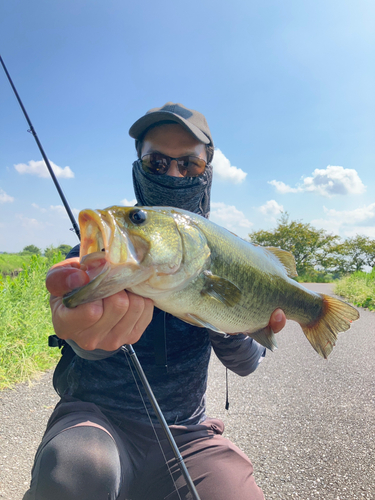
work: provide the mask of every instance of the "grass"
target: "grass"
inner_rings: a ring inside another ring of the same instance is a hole
[[[3,276],[12,274],[14,271],[18,271],[23,268],[24,265],[29,265],[31,258],[31,254],[27,255],[13,254],[8,254],[0,254],[0,272]]]
[[[332,274],[330,274],[322,272],[314,271],[316,272],[305,273],[297,276],[296,279],[299,283],[328,283],[334,281]]]
[[[370,274],[368,273],[360,271],[354,273],[338,281],[334,288],[334,293],[343,297],[358,306],[366,308],[370,310],[375,310],[375,267]]]
[[[44,283],[47,271],[51,265],[62,259],[61,254],[48,259],[37,255],[30,256],[29,265],[24,265],[23,271],[13,278],[9,276],[0,277],[0,390],[11,387],[16,383],[28,380],[36,376],[37,372],[42,372],[54,366],[59,358],[60,353],[58,349],[48,348],[48,335],[53,334],[49,304],[49,295]]]
[[[10,265],[22,266],[24,270],[14,277],[0,275],[0,390],[12,387],[14,384],[34,378],[38,373],[43,372],[55,365],[60,356],[60,350],[48,347],[48,336],[54,333],[51,321],[49,305],[49,295],[45,287],[45,276],[50,266],[63,259],[61,254],[48,258],[39,255],[27,256],[18,256],[14,254],[0,254],[0,260],[11,257]],[[334,292],[359,306],[375,310],[375,268],[371,273],[357,272],[336,282]],[[328,277],[315,275],[308,275],[301,277],[301,281],[332,281]],[[27,259],[27,263],[18,261],[12,257],[21,257]]]

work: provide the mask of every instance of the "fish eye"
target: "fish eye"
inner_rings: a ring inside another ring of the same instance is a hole
[[[143,211],[139,209],[133,209],[129,214],[130,221],[137,225],[139,225],[145,222],[147,218],[146,212]]]

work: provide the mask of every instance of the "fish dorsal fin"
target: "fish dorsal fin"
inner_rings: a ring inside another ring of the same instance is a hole
[[[201,295],[205,296],[218,301],[222,303],[227,306],[232,307],[240,301],[242,294],[241,290],[238,287],[228,280],[212,274],[210,271],[203,271],[204,279],[204,285],[201,291]]]
[[[272,253],[280,262],[283,266],[286,272],[289,277],[294,277],[298,276],[295,259],[292,253],[275,247],[265,247],[265,249]]]

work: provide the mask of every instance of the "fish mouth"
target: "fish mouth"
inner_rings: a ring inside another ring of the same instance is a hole
[[[135,235],[130,236],[126,231],[121,230],[110,210],[83,210],[79,216],[79,223],[81,230],[81,240],[80,255],[81,263],[87,267],[87,271],[90,277],[98,275],[101,267],[107,263],[113,266],[128,264],[139,265],[142,261],[146,253],[149,249],[149,245],[142,239]]]
[[[132,286],[144,278],[145,271],[141,264],[149,248],[148,244],[142,239],[135,235],[130,236],[127,232],[119,228],[110,210],[87,210],[80,211],[79,222],[81,233],[80,262],[83,268],[90,278],[90,282],[82,287],[75,289],[64,296],[63,303],[68,307],[75,307],[83,303],[107,297],[119,291]]]

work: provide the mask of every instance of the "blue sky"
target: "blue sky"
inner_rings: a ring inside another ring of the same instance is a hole
[[[129,126],[149,109],[173,100],[205,113],[216,145],[211,219],[243,237],[253,230],[274,228],[281,209],[287,211],[292,219],[311,223],[343,237],[363,234],[375,238],[375,28],[375,4],[370,1],[297,0],[253,2],[248,0],[221,2],[208,0],[172,1],[66,0],[62,2],[48,0],[13,0],[0,5],[0,51],[47,154],[56,167],[56,173],[74,213],[85,208],[99,208],[133,201],[131,165],[135,158],[134,142],[128,135]],[[0,251],[19,252],[25,245],[34,244],[43,249],[50,244],[76,243],[76,238],[51,179],[45,176],[40,154],[4,73],[0,67]]]

